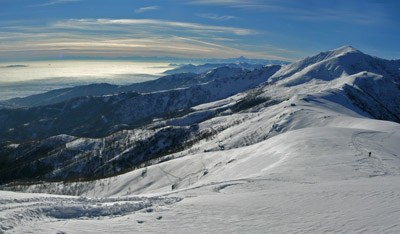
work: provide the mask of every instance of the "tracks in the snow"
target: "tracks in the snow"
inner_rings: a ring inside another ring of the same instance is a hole
[[[356,162],[355,166],[357,171],[364,172],[368,174],[371,177],[390,175],[399,175],[398,171],[391,169],[384,161],[380,153],[379,147],[384,147],[378,144],[391,136],[389,135],[382,136],[382,133],[370,131],[363,132],[354,133],[351,138],[351,142],[354,148],[357,152],[355,156],[356,158]],[[368,144],[374,141],[374,144]],[[379,142],[376,141],[379,140]]]

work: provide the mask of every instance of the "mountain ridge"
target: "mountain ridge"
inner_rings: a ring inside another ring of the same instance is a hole
[[[309,128],[347,128],[362,127],[356,122],[365,123],[377,119],[399,122],[400,101],[398,81],[399,73],[396,60],[385,60],[366,55],[350,47],[342,47],[337,50],[325,52],[290,65],[280,66],[268,66],[252,71],[231,70],[223,68],[195,77],[194,81],[206,78],[205,83],[187,88],[151,93],[146,95],[169,95],[167,99],[162,98],[152,102],[137,103],[154,110],[153,104],[162,99],[170,106],[176,107],[177,113],[165,113],[165,109],[158,108],[164,115],[154,116],[147,122],[140,123],[136,126],[124,126],[125,130],[120,130],[115,124],[115,131],[104,137],[96,138],[78,137],[68,138],[62,137],[60,141],[44,145],[45,140],[36,139],[25,142],[5,142],[0,148],[0,153],[7,156],[4,164],[11,168],[15,155],[26,155],[20,158],[22,163],[26,158],[34,159],[21,168],[8,170],[6,178],[26,178],[27,172],[32,173],[28,168],[43,168],[37,179],[61,179],[103,176],[110,176],[130,168],[143,167],[187,156],[200,151],[213,152],[238,149],[265,141],[284,133]],[[128,116],[139,110],[133,106],[131,102],[118,102],[119,95],[107,97],[116,100],[111,106],[119,106],[121,113],[112,109],[111,113]],[[215,96],[209,100],[183,106],[179,104],[192,98],[185,90],[200,90],[207,86],[207,94],[201,94],[201,98]],[[144,95],[131,96],[128,100],[135,100]],[[349,58],[360,58],[350,62]],[[86,168],[83,170],[76,170],[72,168]],[[78,163],[71,158],[79,158]],[[36,158],[40,158],[41,167]],[[228,76],[219,75],[218,71]],[[225,71],[232,71],[231,75]]]

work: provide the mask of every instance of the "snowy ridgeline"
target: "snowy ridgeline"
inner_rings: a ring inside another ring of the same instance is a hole
[[[41,152],[36,160],[27,165],[37,169],[49,162],[54,166],[44,174],[35,174],[40,178],[55,178],[62,175],[78,176],[92,171],[101,175],[123,171],[125,165],[136,165],[137,169],[117,176],[83,182],[64,182],[3,185],[3,189],[36,193],[51,193],[60,195],[28,194],[0,191],[0,231],[22,233],[29,231],[44,233],[107,233],[112,232],[189,233],[320,233],[325,232],[354,233],[400,233],[400,203],[400,145],[399,104],[400,62],[383,60],[362,53],[350,47],[332,50],[277,69],[269,67],[222,78],[220,83],[211,80],[200,84],[202,89],[214,94],[224,88],[253,81],[258,84],[244,91],[237,89],[233,94],[207,102],[190,105],[190,109],[175,115],[159,116],[137,128],[117,131],[103,138],[91,138],[63,135],[33,141],[8,143],[1,149],[9,159],[15,158],[20,164],[24,157],[35,160],[36,152]],[[167,102],[174,103],[174,98],[184,96],[174,93]],[[15,176],[22,171],[14,170]],[[211,77],[204,73],[203,78]]]

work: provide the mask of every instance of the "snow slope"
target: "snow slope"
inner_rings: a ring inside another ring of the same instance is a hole
[[[86,201],[93,198],[84,198],[84,206],[75,199],[56,198],[56,202],[46,198],[38,201],[39,205],[29,203],[22,199],[3,199],[4,216],[20,213],[17,208],[10,208],[18,205],[29,211],[40,208],[39,217],[21,216],[4,219],[6,224],[14,227],[9,231],[18,233],[33,230],[43,233],[53,233],[60,230],[69,233],[115,232],[120,233],[136,232],[155,233],[163,232],[182,233],[222,232],[259,233],[268,230],[275,233],[313,233],[330,232],[353,233],[361,232],[374,233],[397,233],[400,229],[397,221],[400,216],[400,186],[398,182],[400,170],[400,125],[392,122],[368,119],[353,112],[348,115],[333,111],[337,105],[326,101],[314,106],[302,100],[292,101],[297,106],[287,105],[294,111],[309,107],[305,114],[316,118],[302,118],[301,123],[294,121],[287,123],[285,133],[279,134],[257,144],[220,151],[204,152],[182,157],[115,177],[92,182],[67,184],[45,184],[41,186],[31,186],[24,191],[45,191],[55,193],[67,193],[76,192],[82,197],[97,197],[94,202]],[[112,212],[108,201],[110,197],[123,204],[124,209],[112,203]],[[256,128],[265,125],[261,119],[251,119]],[[165,207],[159,197],[173,200]],[[314,121],[322,116],[326,116],[325,123]],[[70,211],[72,215],[65,217],[64,210]],[[145,194],[151,198],[136,197]],[[223,131],[220,136],[231,133]],[[245,137],[247,133],[243,132],[240,137]],[[135,203],[146,204],[137,207]]]
[[[163,232],[172,233],[233,233],[261,233],[267,230],[276,233],[314,233],[329,232],[352,233],[397,233],[400,229],[397,221],[400,215],[400,206],[398,200],[400,196],[399,173],[400,160],[398,143],[400,139],[399,126],[393,126],[389,123],[380,121],[372,121],[371,129],[348,128],[310,128],[292,131],[274,137],[255,145],[226,151],[202,153],[170,161],[109,179],[96,182],[87,188],[80,198],[74,197],[61,197],[44,195],[14,194],[10,192],[1,192],[1,212],[3,231],[11,233],[24,233],[32,230],[36,233],[52,233],[56,232],[75,233],[128,233],[132,232],[157,233]],[[379,128],[390,129],[394,132],[382,132],[370,130]],[[149,198],[132,196],[138,194],[149,194]],[[86,196],[105,197],[103,198],[85,198]],[[368,151],[372,151],[372,158],[368,157]]]

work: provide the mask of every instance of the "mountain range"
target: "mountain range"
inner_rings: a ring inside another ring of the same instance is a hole
[[[152,80],[146,82],[136,83],[129,85],[115,85],[104,83],[99,83],[52,90],[47,92],[25,97],[14,98],[0,102],[0,107],[7,108],[15,108],[41,106],[46,105],[53,104],[68,100],[73,98],[85,96],[97,96],[134,91],[144,93],[187,87],[193,84],[199,83],[199,78],[192,80],[192,79],[201,74],[221,67],[236,69],[248,70],[250,71],[264,66],[260,64],[234,63],[221,63],[217,64],[210,64],[198,65],[196,66],[191,64],[180,66],[174,69],[165,71],[165,74],[169,74],[172,76],[165,76],[160,79]]]
[[[23,103],[32,107],[0,110],[1,172],[2,183],[23,179],[33,180],[83,178],[110,176],[148,164],[169,158],[174,158],[177,153],[189,154],[188,151],[219,151],[254,144],[294,129],[331,125],[335,116],[345,114],[351,117],[386,120],[400,122],[400,79],[400,60],[386,60],[371,56],[348,46],[322,53],[288,65],[267,65],[251,71],[245,69],[223,66],[201,74],[185,73],[166,76],[156,80],[127,86],[113,86],[106,84],[91,85],[75,88],[58,90],[25,98]],[[93,88],[98,91],[98,96],[84,96]],[[323,109],[316,114],[306,106]],[[263,126],[251,125],[255,120],[264,122]],[[327,109],[326,105],[334,106],[338,109]],[[231,132],[228,137],[225,132]]]
[[[226,67],[237,68],[241,68],[249,70],[253,70],[261,67],[266,64],[259,64],[239,63],[208,63],[206,64],[197,65],[189,64],[183,65],[173,69],[165,71],[164,73],[166,74],[187,73],[193,73],[200,74],[216,68],[226,66]],[[276,63],[269,63],[272,64],[278,64]],[[285,63],[280,63],[283,64]]]
[[[241,67],[221,66],[200,74],[186,73],[167,75],[156,80],[127,86],[100,84],[58,90],[14,100],[14,107],[0,109],[0,232],[26,233],[35,230],[45,233],[119,232],[226,233],[328,233],[399,233],[400,187],[400,60],[388,60],[368,55],[350,46],[346,46],[321,53],[290,64],[263,66],[250,70]]]

